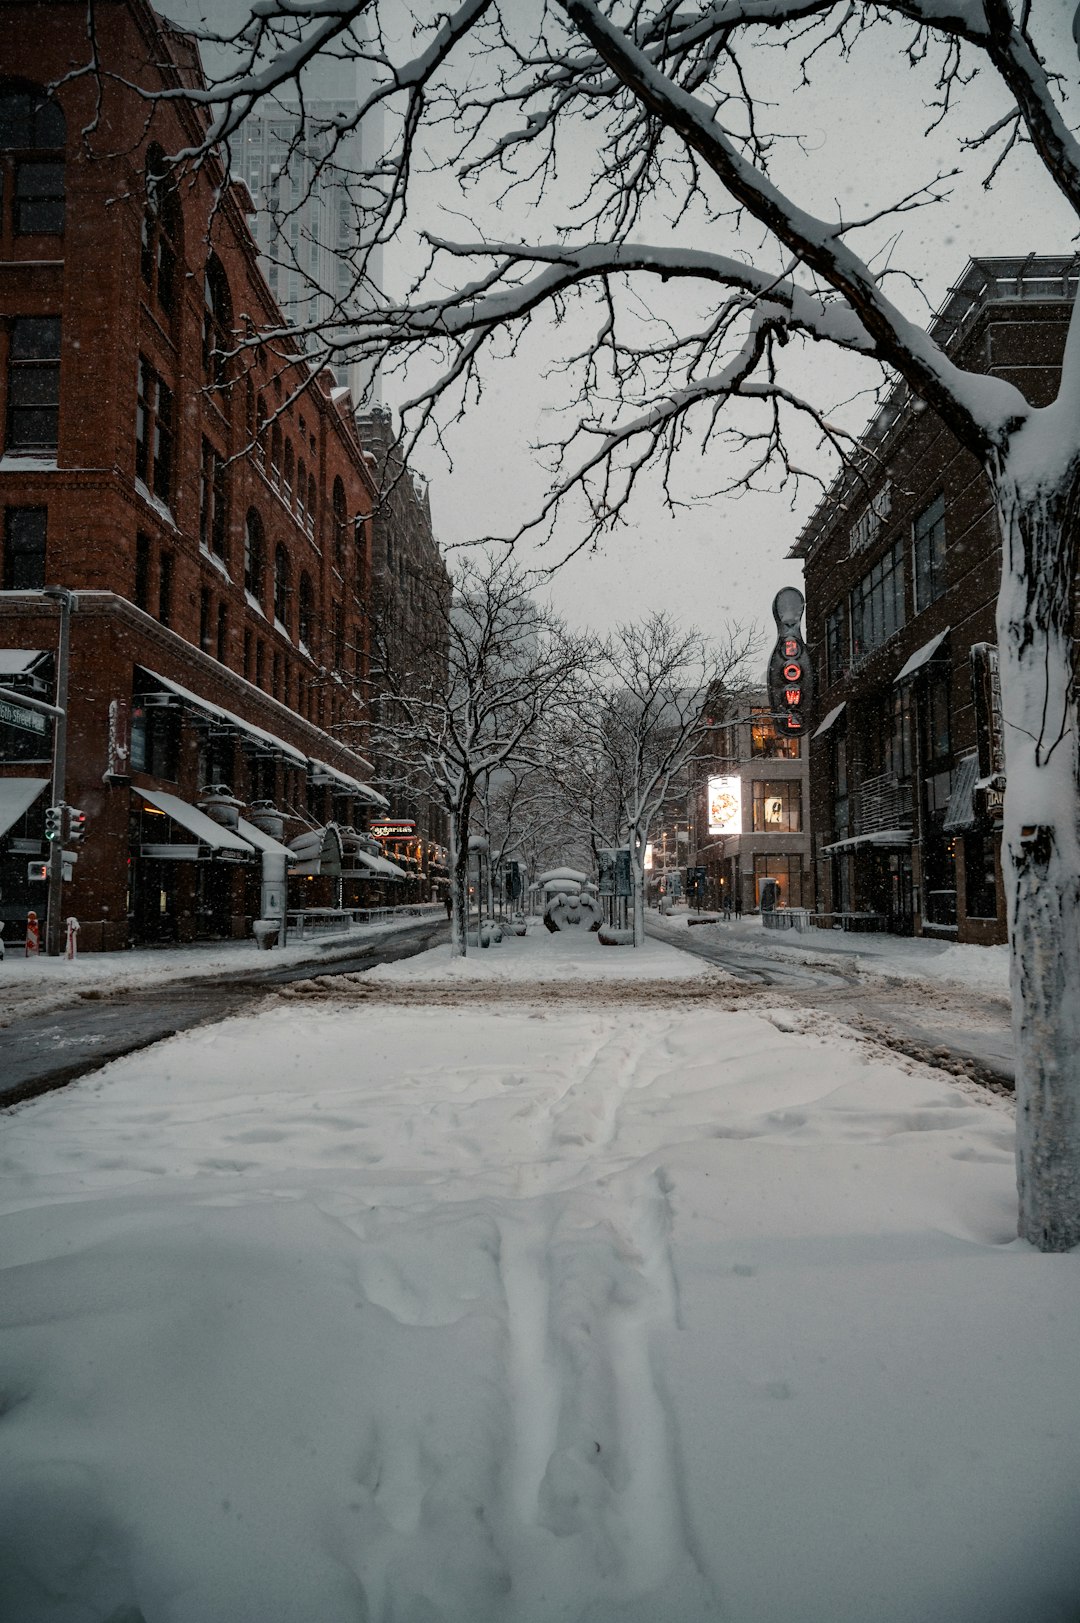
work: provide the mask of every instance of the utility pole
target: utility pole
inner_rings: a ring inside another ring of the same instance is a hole
[[[58,604],[60,623],[55,697],[57,714],[55,723],[51,794],[51,805],[61,808],[60,837],[53,841],[49,855],[46,937],[46,952],[48,956],[59,956],[61,952],[62,898],[65,841],[67,836],[67,819],[64,811],[66,774],[68,685],[70,642],[70,616],[77,606],[76,593],[61,587],[45,587],[44,596]]]

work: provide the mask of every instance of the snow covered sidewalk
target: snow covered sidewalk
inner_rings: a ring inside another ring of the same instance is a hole
[[[1076,1256],[1040,1257],[1014,1238],[1012,1123],[1008,1105],[913,1065],[882,1063],[852,1038],[799,1032],[791,1012],[732,1013],[679,998],[693,965],[658,942],[641,954],[538,934],[455,963],[445,949],[373,972],[363,1003],[272,999],[259,1014],[186,1034],[6,1115],[0,1157],[0,1618],[39,1623],[661,1623],[1073,1623],[1080,1607],[1080,1399],[1075,1376],[1080,1317]],[[543,984],[630,980],[646,971],[669,997],[640,1007],[596,993],[545,1007]],[[394,1005],[395,983],[422,989],[453,977],[476,980],[470,1005]],[[535,984],[535,1001],[484,1003],[483,976]]]

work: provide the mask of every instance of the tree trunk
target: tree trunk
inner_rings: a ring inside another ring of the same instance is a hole
[[[643,946],[645,942],[645,885],[644,868],[646,841],[638,829],[631,831],[629,844],[633,884],[633,944],[635,948]]]
[[[997,620],[1006,774],[1002,862],[1008,909],[1013,1025],[1016,1055],[1017,1165],[1020,1235],[1043,1251],[1065,1251],[1080,1243],[1080,835],[1078,831],[1078,722],[1072,629],[1080,503],[1080,464],[1075,457],[1055,481],[1048,479],[1035,443],[1010,458],[996,481],[1003,540],[1002,577]],[[1025,454],[1031,470],[1026,478],[1017,466]]]
[[[450,812],[449,827],[452,907],[451,934],[452,953],[458,956],[467,956],[468,902],[468,816]]]

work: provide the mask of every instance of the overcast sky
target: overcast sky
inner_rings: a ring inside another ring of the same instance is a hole
[[[899,50],[911,31],[896,26],[873,31],[846,64],[820,58],[811,89],[798,92],[791,55],[761,50],[748,62],[774,126],[801,138],[778,150],[776,174],[808,205],[827,217],[861,215],[959,165],[949,199],[853,237],[861,252],[895,238],[890,262],[921,277],[923,293],[902,291],[905,307],[925,320],[973,255],[1071,252],[1073,223],[1040,165],[1023,152],[1008,161],[989,192],[981,184],[993,159],[988,152],[963,152],[960,143],[1000,115],[1005,105],[990,73],[980,74],[940,129],[926,137],[931,75],[910,68]],[[810,485],[799,495],[761,492],[716,498],[668,512],[656,479],[642,488],[628,527],[564,566],[550,583],[551,601],[572,621],[601,628],[659,607],[709,632],[731,617],[771,627],[770,602],[781,585],[802,584],[799,566],[785,557],[819,495]],[[511,531],[533,510],[544,488],[537,442],[553,437],[566,393],[562,379],[543,374],[589,331],[583,316],[559,331],[542,322],[530,332],[516,360],[487,365],[485,396],[444,433],[454,466],[434,447],[423,448],[415,464],[429,478],[437,534],[448,546]],[[417,186],[423,225],[447,235],[471,239],[460,193],[434,147],[432,173]],[[821,347],[800,372],[816,403],[830,409],[870,377]],[[676,492],[688,504],[729,481],[735,467],[719,449],[704,457],[689,449],[677,467]],[[1068,31],[1074,0],[1041,0],[1036,9],[1058,68],[1076,89],[1078,59]],[[494,228],[503,239],[543,240],[545,224],[529,211],[500,210]],[[388,290],[403,282],[414,262],[412,242],[405,235],[385,259]],[[523,554],[539,564],[573,548],[582,530],[569,512],[552,547]],[[696,222],[683,232],[683,240],[729,252],[733,238]],[[567,191],[590,173],[589,131],[561,179]],[[823,469],[829,465],[807,434],[798,444],[806,465]],[[871,408],[865,399],[839,415],[855,430]],[[174,0],[169,14],[191,20],[199,0]],[[388,378],[383,389],[391,407],[403,398],[403,384]],[[660,240],[671,240],[659,207],[650,226]],[[473,196],[467,206],[482,217],[484,199]],[[757,242],[746,233],[741,245],[753,252]]]

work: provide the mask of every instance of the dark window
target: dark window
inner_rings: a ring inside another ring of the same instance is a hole
[[[905,623],[903,548],[898,540],[880,559],[852,591],[851,608],[852,657],[857,662],[890,639]]]
[[[262,525],[257,512],[253,509],[249,509],[246,520],[244,566],[245,590],[261,604],[264,587],[265,563],[265,546]]]
[[[755,706],[751,712],[751,755],[755,758],[799,758],[799,738],[788,735],[783,735],[778,732],[771,712]]]
[[[243,673],[246,679],[251,680],[251,668],[253,645],[253,637],[250,628],[245,628],[243,639]]]
[[[3,195],[13,198],[12,228],[15,235],[60,234],[64,231],[65,193],[64,149],[66,137],[65,118],[59,106],[41,87],[8,81],[0,85],[0,150],[4,154],[1,174]]]
[[[311,579],[307,572],[303,572],[300,577],[299,590],[299,619],[298,632],[299,640],[310,650],[313,638],[314,620],[314,597]]]
[[[925,750],[927,763],[939,763],[949,760],[951,756],[951,732],[949,679],[946,671],[936,671],[931,674],[927,684],[925,698]]]
[[[224,601],[219,601],[217,612],[216,643],[216,658],[224,664],[227,660],[227,607]]]
[[[150,538],[141,532],[136,537],[134,596],[135,605],[145,611],[149,610],[151,548]]]
[[[316,482],[314,474],[309,472],[307,494],[307,510],[306,521],[308,534],[313,536],[316,522],[317,492]]]
[[[828,616],[826,622],[826,664],[827,680],[829,684],[835,683],[842,678],[846,670],[846,651],[845,647],[846,635],[846,606],[841,602],[835,606]]]
[[[848,834],[849,814],[846,737],[841,733],[833,740],[833,826],[838,838],[844,837]]]
[[[965,884],[965,906],[968,917],[994,919],[997,915],[997,890],[994,837],[990,833],[974,832],[964,834]]]
[[[9,358],[7,443],[9,448],[55,450],[58,444],[60,380],[61,320],[57,317],[31,316],[12,319]]]
[[[343,576],[346,566],[346,545],[347,507],[345,489],[341,477],[336,477],[334,483],[332,493],[333,558],[334,566]]]
[[[211,595],[209,588],[203,587],[200,592],[200,621],[199,644],[205,653],[210,651]]]
[[[910,685],[906,683],[893,690],[891,722],[886,735],[885,768],[892,776],[901,781],[910,779],[914,769],[912,714],[912,693]]]
[[[275,421],[271,431],[271,463],[270,470],[271,480],[276,488],[280,485],[283,448],[283,442],[282,431],[279,423]]]
[[[915,581],[915,611],[920,612],[943,594],[946,588],[945,569],[945,508],[944,497],[940,495],[914,520],[913,539]]]
[[[287,552],[283,545],[279,543],[275,551],[274,576],[274,617],[283,626],[287,628],[288,622],[289,578],[289,561]]]
[[[294,450],[291,438],[286,437],[284,447],[283,478],[283,493],[287,502],[292,505],[295,464],[294,459]]]
[[[207,263],[204,286],[203,365],[204,371],[218,386],[225,381],[228,361],[228,355],[233,343],[233,327],[232,304],[226,275],[223,266],[215,254],[211,254]]]
[[[263,640],[259,639],[256,644],[255,682],[260,687],[265,687],[265,646]]]
[[[4,526],[3,590],[41,590],[45,584],[45,562],[47,509],[43,507],[9,507],[5,510]]]
[[[224,561],[226,556],[227,520],[225,461],[208,441],[203,440],[201,484],[200,539],[202,547]]]
[[[298,518],[302,524],[306,524],[306,513],[305,508],[307,492],[307,472],[305,460],[301,456],[298,460],[296,482],[296,509]]]
[[[345,652],[345,631],[344,612],[341,604],[335,604],[333,612],[333,629],[334,665],[336,670],[340,671],[344,668]]]
[[[161,624],[167,627],[171,625],[172,611],[172,587],[174,568],[174,555],[169,552],[162,552],[159,562],[159,606],[158,617]]]
[[[276,650],[273,655],[272,670],[272,693],[275,698],[280,698],[282,676],[282,655]]]
[[[354,523],[355,567],[355,593],[363,602],[367,589],[367,529],[364,519],[358,516]]]
[[[133,771],[144,772],[156,778],[176,782],[178,775],[181,714],[179,707],[148,706],[137,700],[132,706],[130,763]]]
[[[167,504],[171,500],[174,453],[174,404],[172,392],[145,358],[140,358],[139,366],[135,444],[135,469],[137,478],[161,500]]]
[[[179,259],[181,235],[181,209],[174,178],[168,171],[163,150],[153,144],[146,153],[146,182],[147,200],[142,222],[141,267],[143,281],[167,316],[175,312],[177,298],[177,267]]]
[[[754,781],[752,785],[753,803],[753,831],[769,833],[801,831],[801,784],[797,781]]]

